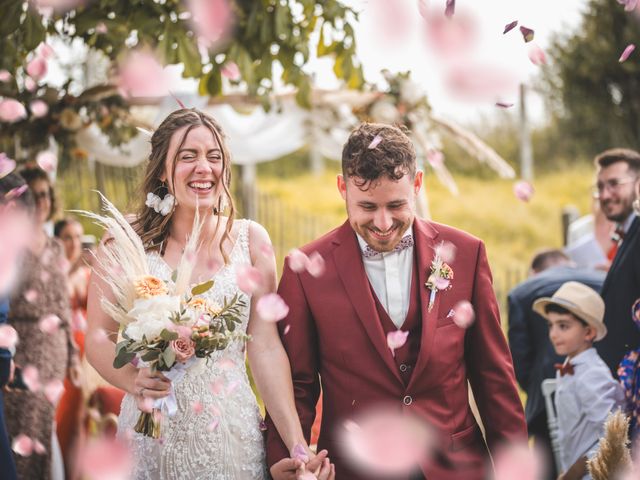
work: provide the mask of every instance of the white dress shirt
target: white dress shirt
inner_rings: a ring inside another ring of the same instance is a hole
[[[413,260],[413,248],[406,248],[398,252],[393,251],[378,254],[370,258],[363,258],[365,270],[370,283],[378,299],[396,327],[400,329],[406,318],[409,309]],[[356,235],[362,252],[367,244],[361,236]],[[410,226],[402,235],[413,234]]]
[[[621,385],[613,379],[609,369],[593,347],[569,359],[574,368],[574,374],[561,376],[560,372],[556,372],[557,387],[555,396],[558,424],[562,466],[562,470],[566,472],[580,457],[585,456],[590,459],[596,452],[599,440],[604,435],[604,424],[608,413],[624,405],[624,395]],[[582,479],[592,479],[587,473]]]

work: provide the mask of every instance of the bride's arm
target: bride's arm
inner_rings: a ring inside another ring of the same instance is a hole
[[[104,243],[100,244],[97,255],[97,260],[90,279],[87,306],[87,330],[85,340],[86,355],[89,362],[105,380],[117,387],[140,398],[140,393],[144,388],[144,396],[151,398],[161,398],[168,394],[168,383],[159,372],[153,374],[147,369],[137,369],[130,363],[119,369],[113,368],[113,361],[115,357],[115,343],[118,332],[118,323],[102,311],[101,300],[104,297],[113,302],[115,299],[110,287],[96,271],[104,257]]]
[[[295,406],[289,359],[282,345],[275,323],[261,320],[256,312],[256,303],[263,294],[275,292],[276,286],[276,271],[275,256],[263,253],[271,247],[271,242],[265,228],[252,221],[249,231],[249,244],[253,265],[262,273],[263,283],[261,291],[255,293],[252,298],[248,332],[253,338],[247,345],[248,357],[254,380],[267,409],[283,441],[290,452],[296,444],[307,445],[304,437]]]

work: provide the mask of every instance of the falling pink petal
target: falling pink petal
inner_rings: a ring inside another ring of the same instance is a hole
[[[53,314],[49,314],[44,316],[39,320],[38,324],[39,328],[42,332],[47,334],[51,334],[57,331],[61,323],[61,319],[57,315]]]
[[[0,326],[0,348],[11,349],[15,348],[18,341],[18,336],[17,332],[14,327],[5,324]]]
[[[453,320],[455,324],[459,327],[463,329],[467,329],[474,323],[475,319],[475,313],[473,307],[470,302],[464,300],[457,303],[454,307],[454,311]]]
[[[470,14],[466,13],[459,14],[452,18],[446,18],[440,13],[434,13],[430,15],[425,23],[425,34],[426,46],[436,55],[448,61],[456,57],[461,57],[466,55],[476,46],[478,35],[478,20]]]
[[[450,18],[454,15],[455,11],[455,0],[446,0],[445,15],[445,16]]]
[[[230,358],[226,357],[224,357],[216,361],[218,368],[225,370],[229,370],[235,367],[236,366],[236,362]]]
[[[244,292],[250,295],[254,293],[262,286],[263,280],[262,275],[258,269],[248,264],[242,264],[236,267],[236,279],[238,287]]]
[[[539,46],[532,44],[528,52],[528,56],[530,60],[533,64],[538,66],[541,65],[546,65],[546,56],[543,50]]]
[[[36,160],[37,164],[44,170],[49,173],[55,171],[58,161],[57,157],[53,152],[49,151],[42,151],[37,154]]]
[[[283,335],[287,335],[290,330],[291,326],[290,325],[286,325],[283,331]]]
[[[627,60],[631,54],[635,49],[635,45],[633,44],[629,44],[624,50],[621,55],[618,61],[621,63]]]
[[[101,436],[89,439],[83,447],[78,456],[82,477],[93,480],[126,480],[131,478],[134,461],[131,450],[127,442],[111,436]]]
[[[396,331],[392,331],[387,334],[387,345],[390,349],[393,355],[395,356],[395,350],[402,347],[406,342],[409,332],[405,331],[398,330]]]
[[[522,180],[515,183],[513,188],[514,194],[516,198],[524,202],[530,201],[535,192],[534,187],[527,181]]]
[[[240,384],[241,383],[237,380],[234,380],[227,385],[226,394],[229,395],[233,393],[237,388]]]
[[[11,80],[12,76],[10,72],[4,69],[0,70],[0,82],[6,83],[7,82],[10,80]]]
[[[368,3],[376,32],[377,39],[382,43],[388,46],[398,45],[403,43],[408,40],[409,26],[412,22],[412,17],[414,13],[411,2],[397,2],[385,0],[370,0]]]
[[[14,99],[6,98],[0,101],[0,121],[9,123],[13,123],[26,118],[27,114],[25,107],[21,103]]]
[[[57,12],[61,13],[72,9],[87,2],[87,0],[31,0],[36,7],[40,9],[52,9]]]
[[[65,389],[62,381],[58,379],[54,379],[45,384],[44,388],[44,392],[45,396],[49,401],[52,405],[56,406],[63,394]]]
[[[518,86],[518,81],[512,72],[502,67],[496,66],[489,64],[467,62],[469,63],[461,63],[450,68],[446,75],[446,83],[450,91],[462,100],[473,101],[484,101],[516,94]]]
[[[224,383],[221,379],[217,379],[211,383],[210,386],[210,391],[211,391],[213,395],[218,395],[224,391]]]
[[[267,258],[272,258],[275,254],[273,247],[270,243],[264,243],[260,245],[259,250],[262,255]]]
[[[191,408],[194,414],[199,415],[204,411],[204,407],[201,402],[197,401],[195,401],[191,404]]]
[[[379,145],[382,140],[382,138],[380,135],[376,135],[368,146],[368,149],[374,149]]]
[[[226,62],[221,69],[221,74],[225,77],[233,81],[239,81],[241,78],[241,74],[238,65],[234,62]]]
[[[289,266],[293,272],[299,273],[306,270],[309,259],[300,249],[294,249],[289,252],[288,258],[289,262]]]
[[[207,261],[207,269],[211,272],[216,272],[221,268],[222,264],[220,261],[213,259]]]
[[[109,336],[106,330],[102,328],[97,328],[92,334],[93,339],[98,343],[102,343],[110,341],[109,340]]]
[[[426,156],[429,164],[434,167],[441,167],[444,163],[444,155],[441,151],[433,149],[429,149]]]
[[[154,97],[167,95],[168,89],[168,80],[161,64],[154,56],[149,53],[140,51],[135,51],[122,61],[118,71],[117,84],[120,93],[126,98],[138,96],[147,97]]]
[[[26,365],[22,370],[22,377],[25,384],[31,392],[36,392],[40,390],[41,386],[39,379],[39,374],[38,370],[35,366],[31,365]]]
[[[28,190],[28,184],[27,186],[26,184],[19,187],[9,190],[5,196],[5,199],[8,200],[14,199],[20,197],[22,194]]]
[[[286,317],[289,311],[289,308],[281,297],[275,293],[270,293],[261,297],[256,304],[256,310],[261,319],[270,322],[276,322],[281,320]]]
[[[30,303],[34,303],[38,297],[38,292],[34,289],[28,289],[24,294],[24,298]]]
[[[189,0],[187,5],[190,12],[194,30],[209,44],[213,44],[225,40],[231,32],[234,22],[233,12],[229,0]]]
[[[511,108],[514,104],[515,103],[511,103],[498,101],[498,102],[495,103],[496,106],[502,108]]]
[[[505,25],[503,33],[504,34],[508,33],[510,31],[518,25],[518,21],[516,20],[512,22],[511,22],[506,25]]]
[[[86,318],[84,314],[80,308],[72,312],[71,320],[71,324],[73,331],[78,331],[85,332],[87,327],[87,323]]]
[[[196,258],[196,252],[192,249],[188,249],[190,250],[185,251],[184,256],[185,254],[185,258],[189,263],[193,264],[195,262]]]
[[[628,12],[634,11],[635,10],[637,6],[638,0],[617,0],[619,4],[624,5],[624,10]]]
[[[26,70],[27,74],[35,80],[41,79],[47,72],[47,64],[46,59],[40,56],[35,56],[27,65]]]
[[[39,118],[45,116],[48,112],[48,107],[47,103],[41,100],[34,100],[29,104],[29,108],[33,116],[34,117]]]
[[[418,469],[418,464],[423,465],[429,461],[438,442],[432,427],[425,423],[423,419],[406,412],[388,410],[370,411],[344,423],[344,427],[339,434],[344,453],[358,470],[363,478],[380,477],[407,477]]]
[[[317,278],[323,275],[325,271],[325,262],[322,256],[317,252],[313,252],[308,258],[307,266],[307,270],[309,274],[316,278]]]
[[[25,434],[21,433],[13,439],[12,445],[12,449],[16,454],[21,456],[26,457],[30,456],[33,452],[34,445],[33,444],[33,440]]]
[[[0,179],[4,177],[16,169],[16,162],[12,159],[7,156],[3,151],[0,155]]]
[[[535,31],[531,29],[524,26],[520,26],[520,28],[519,28],[525,42],[526,43],[530,42],[534,39]]]
[[[46,449],[42,443],[38,440],[37,439],[33,441],[33,449],[36,454],[42,455],[46,453]]]
[[[298,459],[306,463],[309,461],[309,457],[305,448],[303,445],[299,443],[295,445],[291,451],[291,458],[296,459]]]
[[[446,290],[450,285],[450,280],[439,277],[435,279],[435,285],[438,290]]]
[[[104,22],[100,22],[96,25],[95,29],[96,33],[101,34],[106,34],[108,31],[108,29]]]
[[[151,413],[154,409],[154,399],[147,397],[146,397],[142,400],[141,411],[148,413]]]
[[[211,423],[206,427],[207,429],[207,431],[212,432],[216,429],[219,423],[219,419],[215,418],[211,421]]]
[[[213,416],[218,417],[222,416],[221,415],[221,412],[219,408],[217,406],[213,405],[211,405],[209,409],[213,415]]]
[[[512,443],[498,451],[494,461],[495,469],[494,480],[511,480],[515,479],[522,480],[537,480],[544,477],[544,466],[546,462],[537,449],[531,448],[525,443]]]
[[[443,241],[435,247],[435,254],[441,258],[443,262],[450,264],[454,261],[456,256],[457,248],[452,242],[447,241]]]
[[[38,86],[36,81],[32,78],[28,76],[27,76],[24,81],[25,87],[28,91],[33,92],[36,90],[37,86]]]

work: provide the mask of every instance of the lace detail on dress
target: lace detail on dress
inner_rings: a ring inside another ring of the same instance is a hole
[[[172,479],[250,480],[267,478],[263,436],[260,428],[261,416],[246,373],[244,344],[236,342],[223,351],[217,352],[207,361],[201,360],[189,370],[181,382],[174,386],[179,410],[174,417],[164,416],[162,420],[162,438],[157,441],[134,432],[133,428],[140,413],[132,396],[127,394],[123,399],[117,434],[129,442],[135,457],[134,479]],[[248,231],[250,220],[239,220],[239,233],[228,262],[214,275],[215,284],[205,295],[211,301],[223,304],[225,297],[230,299],[237,293],[241,294],[247,306],[243,310],[241,327],[246,333],[249,316],[250,297],[238,289],[235,270],[238,265],[250,262]],[[170,283],[171,269],[158,254],[149,252],[150,273]]]

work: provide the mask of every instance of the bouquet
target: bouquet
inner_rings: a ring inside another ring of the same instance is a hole
[[[166,282],[150,274],[145,250],[141,240],[121,213],[101,194],[105,210],[112,216],[103,216],[88,212],[82,212],[106,228],[110,237],[105,242],[104,257],[99,263],[98,273],[112,289],[115,297],[114,303],[103,297],[101,304],[104,311],[120,323],[119,336],[113,366],[118,369],[132,362],[139,368],[147,366],[153,370],[162,371],[173,382],[169,396],[155,401],[151,412],[142,412],[135,427],[135,431],[154,438],[160,438],[161,412],[165,410],[171,417],[178,410],[173,386],[181,380],[192,365],[200,359],[207,359],[216,351],[225,349],[232,341],[247,341],[247,335],[235,331],[236,324],[241,322],[241,310],[247,305],[237,294],[221,306],[209,301],[203,296],[214,284],[212,280],[193,286],[189,285],[198,246],[198,238],[201,226],[197,212],[194,221],[194,226],[177,269],[172,276],[171,282]]]

